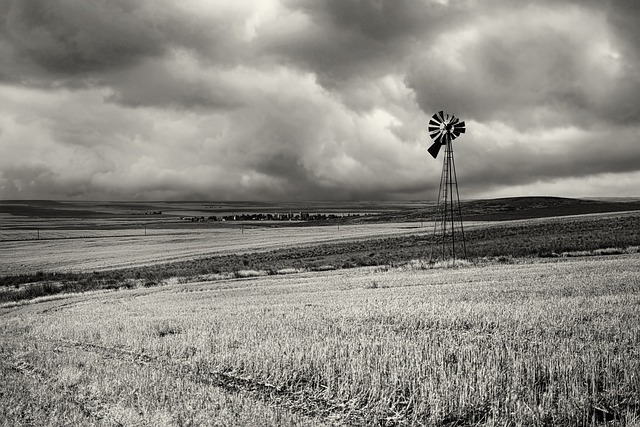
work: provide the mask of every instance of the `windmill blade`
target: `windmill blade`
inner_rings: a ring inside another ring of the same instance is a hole
[[[454,128],[453,130],[452,128],[451,134],[456,138],[460,136],[460,134],[464,133],[464,128],[460,129],[458,129]]]
[[[445,133],[442,131],[437,134],[437,135],[434,139],[436,143],[443,144],[447,143],[446,142],[444,139]]]
[[[454,127],[456,131],[458,131],[461,133],[465,133],[465,122],[463,121],[458,123],[454,126]]]
[[[433,117],[441,123],[444,122],[444,112],[442,111],[440,111],[433,116]]]
[[[439,126],[429,126],[428,130],[430,134],[431,133],[441,130]]]
[[[438,142],[434,142],[428,149],[429,154],[431,154],[434,159],[438,157],[437,156],[442,145]]]

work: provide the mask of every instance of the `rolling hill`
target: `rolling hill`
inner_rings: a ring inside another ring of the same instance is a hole
[[[584,199],[541,196],[528,196],[524,197],[517,197],[461,201],[461,208],[464,221],[502,221],[554,217],[615,212],[633,211],[640,210],[640,200],[633,198],[623,199],[617,198],[613,199]],[[414,209],[382,214],[364,219],[371,221],[414,221],[422,219],[430,220],[435,212],[435,203],[431,203],[426,209]]]

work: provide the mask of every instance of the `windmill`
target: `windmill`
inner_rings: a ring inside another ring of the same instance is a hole
[[[466,248],[457,181],[452,145],[452,141],[465,131],[465,123],[454,116],[445,114],[441,111],[432,116],[429,122],[428,131],[434,142],[427,150],[435,160],[442,146],[445,146],[445,152],[439,190],[431,247],[431,261],[435,260],[439,256],[444,260],[450,258],[455,261],[457,252],[466,259]]]

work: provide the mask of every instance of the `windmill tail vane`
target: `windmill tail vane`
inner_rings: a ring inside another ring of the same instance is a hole
[[[433,237],[431,243],[431,260],[438,258],[451,258],[455,262],[457,253],[462,258],[466,258],[466,247],[455,166],[453,154],[452,141],[465,132],[465,122],[452,115],[439,111],[430,118],[428,130],[430,135],[434,142],[427,150],[434,160],[438,155],[442,146],[445,146],[445,155],[444,159],[434,223]]]

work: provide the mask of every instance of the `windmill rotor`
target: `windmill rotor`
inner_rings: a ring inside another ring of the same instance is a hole
[[[434,142],[428,149],[429,154],[431,154],[433,158],[436,158],[440,150],[441,146],[445,145],[457,138],[460,134],[465,133],[465,122],[452,115],[446,114],[441,110],[430,118],[428,130],[430,135]]]

